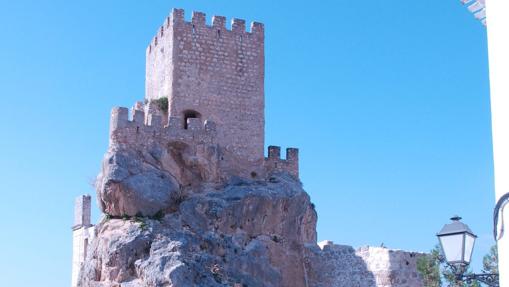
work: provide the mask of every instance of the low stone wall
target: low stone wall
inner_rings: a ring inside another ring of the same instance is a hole
[[[363,247],[356,250],[350,246],[340,245],[336,245],[329,241],[318,246],[308,246],[306,258],[309,286],[320,287],[424,287],[422,280],[417,270],[417,259],[425,254],[420,253],[410,252],[398,250],[393,250],[381,247]]]

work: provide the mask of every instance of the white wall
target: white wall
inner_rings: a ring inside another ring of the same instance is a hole
[[[487,20],[490,74],[491,100],[493,141],[495,173],[495,190],[497,199],[505,193],[509,192],[509,0],[487,0]],[[509,287],[509,210],[506,210],[504,221],[506,222],[506,234],[498,243],[499,255],[500,287]]]
[[[72,282],[71,286],[76,287],[78,282],[78,278],[82,263],[84,262],[86,251],[85,240],[88,240],[88,245],[89,247],[94,237],[94,227],[86,227],[88,228],[83,227],[73,231],[73,245],[72,268]]]

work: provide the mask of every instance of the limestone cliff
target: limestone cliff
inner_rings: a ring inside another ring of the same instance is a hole
[[[98,236],[90,248],[82,274],[81,286],[144,286],[233,286],[236,282],[244,286],[307,286],[304,257],[305,244],[316,244],[316,214],[308,197],[297,180],[287,175],[273,175],[268,181],[257,181],[234,179],[220,188],[203,187],[173,203],[172,210],[157,220],[144,217],[129,219],[104,219],[97,227]]]

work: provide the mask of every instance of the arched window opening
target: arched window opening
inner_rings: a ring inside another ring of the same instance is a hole
[[[185,111],[184,112],[184,128],[187,129],[188,129],[188,119],[193,118],[201,118],[201,114],[196,111],[192,110],[187,110]]]

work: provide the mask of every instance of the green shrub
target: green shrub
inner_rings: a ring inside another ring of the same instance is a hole
[[[417,259],[417,270],[421,275],[423,280],[424,286],[429,287],[438,287],[442,286],[440,268],[440,263],[439,259],[440,253],[439,248],[437,245],[430,253]]]
[[[152,101],[157,105],[157,106],[159,109],[165,113],[169,112],[168,111],[168,99],[167,97],[163,97]]]

